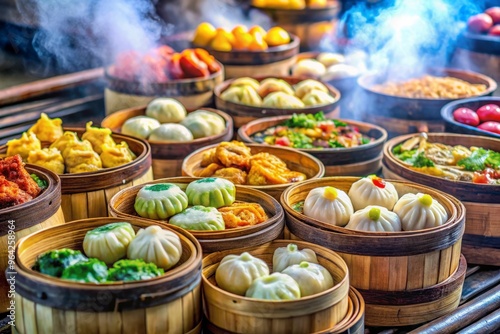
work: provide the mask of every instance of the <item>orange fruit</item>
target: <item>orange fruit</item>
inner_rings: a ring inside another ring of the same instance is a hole
[[[217,28],[216,31],[216,37],[218,36],[222,36],[231,43],[231,46],[234,43],[235,39],[234,35],[229,31],[223,28]]]
[[[201,46],[206,46],[210,44],[211,40],[215,37],[216,33],[216,30],[214,26],[207,22],[202,23],[197,26],[193,40],[193,44]]]
[[[290,43],[290,36],[283,28],[279,27],[272,27],[267,33],[265,40],[269,46],[277,46]]]
[[[233,45],[234,49],[240,50],[244,50],[248,49],[249,45],[254,41],[254,38],[250,33],[246,32],[244,33],[240,33],[236,35],[235,36],[235,41]]]
[[[266,36],[266,32],[265,29],[264,29],[260,26],[254,26],[250,28],[248,32],[255,37],[257,36],[255,35],[259,35],[263,38],[267,37]]]
[[[268,49],[268,46],[264,39],[261,35],[257,34],[252,37],[254,37],[252,42],[249,44],[248,49],[248,50],[253,51],[264,51]]]
[[[220,51],[231,51],[232,49],[232,43],[228,40],[224,34],[217,34],[213,40],[211,41],[210,46],[213,50]]]
[[[240,34],[244,33],[248,33],[248,30],[246,26],[242,25],[238,25],[234,27],[231,32],[235,37]]]

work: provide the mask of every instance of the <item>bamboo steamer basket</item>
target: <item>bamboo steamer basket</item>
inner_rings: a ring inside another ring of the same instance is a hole
[[[203,47],[221,63],[224,65],[225,77],[227,79],[252,76],[258,73],[262,76],[270,76],[274,75],[283,76],[288,76],[289,68],[295,61],[295,57],[299,51],[300,40],[297,36],[291,35],[290,43],[270,48],[264,51],[242,51],[238,50],[226,51],[219,51],[209,48]]]
[[[213,91],[216,85],[220,83],[224,80],[224,74],[223,65],[219,63],[221,67],[221,71],[215,73],[206,78],[197,78],[173,80],[165,83],[161,83],[134,81],[129,81],[118,78],[112,74],[114,67],[111,66],[105,69],[105,78],[106,82],[105,95],[105,107],[106,115],[121,110],[137,106],[142,106],[146,105],[155,98],[160,97],[169,97],[174,98],[184,105],[188,109],[195,109],[213,104]]]
[[[14,244],[20,239],[39,230],[53,226],[60,225],[65,223],[63,212],[60,206],[61,202],[61,182],[57,174],[39,166],[27,164],[25,167],[30,174],[35,174],[41,179],[47,181],[48,186],[39,196],[28,202],[0,210],[0,215],[2,219],[0,227],[0,313],[6,312],[10,305],[8,295],[11,289],[10,284],[5,280],[14,276],[13,263],[13,259],[9,259],[9,254],[14,255]],[[9,225],[12,222],[15,226],[14,232],[10,232]]]
[[[321,179],[304,181],[287,189],[282,195],[281,202],[285,211],[288,231],[285,231],[285,237],[297,238],[327,247],[337,252],[346,262],[349,268],[351,284],[360,291],[367,305],[366,324],[373,326],[397,326],[417,324],[439,317],[458,306],[462,286],[454,284],[452,290],[444,290],[448,293],[426,300],[432,310],[431,314],[417,299],[409,299],[404,305],[420,307],[427,311],[413,317],[399,316],[397,312],[384,319],[371,317],[369,310],[378,309],[396,310],[400,305],[384,295],[401,296],[403,301],[407,292],[417,290],[440,291],[442,282],[448,282],[460,266],[461,241],[465,223],[465,208],[456,198],[428,187],[409,182],[391,181],[399,194],[423,192],[429,194],[443,205],[448,213],[449,220],[441,226],[422,230],[387,233],[358,231],[347,229],[318,221],[294,210],[292,206],[305,199],[310,190],[319,187],[330,185],[347,192],[352,184],[360,179],[353,177],[331,177]],[[463,283],[463,276],[456,279]],[[441,308],[446,301],[447,308]],[[375,296],[369,300],[365,296]]]
[[[323,163],[318,159],[307,153],[293,149],[282,147],[273,146],[261,144],[246,144],[251,150],[252,155],[259,153],[264,152],[274,155],[284,161],[290,170],[304,173],[308,179],[315,179],[323,177],[325,170]],[[192,153],[184,159],[182,166],[182,174],[185,176],[195,177],[197,172],[205,169],[199,165],[205,152],[217,146],[217,143],[200,149]],[[241,187],[246,187],[262,191],[279,200],[282,192],[292,184],[267,185],[254,186],[252,185],[241,185]]]
[[[66,221],[104,216],[108,215],[107,209],[108,203],[112,196],[122,189],[153,180],[153,175],[151,165],[151,148],[148,143],[144,140],[121,134],[113,133],[112,138],[118,143],[125,141],[137,157],[131,162],[121,166],[111,168],[107,168],[94,172],[68,174],[68,173],[59,175],[61,182],[61,205],[65,220]],[[65,131],[73,131],[77,133],[80,138],[85,131],[85,128],[64,128]],[[0,155],[6,153],[7,148],[5,145],[0,147]]]
[[[270,219],[260,224],[252,226],[230,229],[219,231],[189,231],[200,243],[204,254],[227,250],[234,250],[246,245],[260,245],[281,237],[285,223],[283,210],[278,201],[269,195],[257,190],[236,185],[236,201],[259,203],[264,209]],[[134,207],[135,199],[137,194],[142,187],[147,184],[166,183],[174,183],[184,190],[190,182],[200,178],[182,177],[160,179],[141,185],[128,188],[121,191],[112,198],[109,204],[109,212],[111,216],[126,219],[136,219],[148,222],[152,224],[159,222],[163,224],[168,224],[167,221],[157,220],[141,217],[136,214]]]
[[[434,187],[459,199],[466,208],[466,222],[462,248],[463,253],[469,263],[500,266],[500,223],[497,218],[500,213],[500,186],[496,185],[476,184],[470,182],[446,180],[442,178],[421,173],[410,169],[401,163],[392,153],[392,149],[398,144],[415,135],[410,135],[397,137],[387,142],[384,147],[383,168],[383,176],[401,180],[407,180]],[[428,133],[429,142],[441,143],[451,145],[475,146],[500,152],[500,139],[479,136],[442,133]]]
[[[240,248],[237,253],[233,250],[224,251],[211,254],[203,259],[202,279],[204,302],[204,315],[210,323],[226,331],[240,333],[309,333],[328,329],[340,322],[346,317],[348,310],[349,274],[346,264],[335,252],[314,244],[300,241],[296,243],[299,248],[309,248],[315,251],[319,262],[331,273],[336,285],[323,292],[296,300],[288,301],[268,301],[249,298],[233,294],[220,289],[215,282],[215,273],[220,262],[226,255],[247,252],[265,261],[272,268],[272,259],[275,249],[279,247],[286,247],[290,242],[286,240],[277,240],[260,246]]]
[[[364,320],[365,306],[364,301],[360,293],[352,287],[350,286],[348,298],[348,310],[344,319],[331,328],[313,333],[316,334],[364,334],[365,332]],[[205,319],[203,331],[204,333],[223,334],[231,334],[236,332],[231,332],[216,326]]]
[[[186,142],[185,141],[171,142],[166,143],[152,140],[147,140],[151,147],[152,163],[153,174],[155,179],[170,177],[180,176],[182,162],[188,154],[202,147],[212,144],[233,139],[233,122],[231,117],[222,111],[210,108],[201,108],[215,113],[224,118],[226,125],[225,130],[220,134],[196,139]],[[122,127],[126,120],[133,117],[145,115],[146,106],[135,107],[118,111],[109,115],[102,121],[101,126],[109,128],[114,132],[120,133]]]
[[[360,88],[361,96],[356,101],[360,104],[359,108],[362,112],[361,119],[384,127],[388,132],[390,138],[401,135],[416,132],[440,132],[444,131],[444,123],[441,117],[440,111],[443,106],[448,103],[459,99],[448,99],[444,98],[440,99],[410,98],[391,95],[374,90],[372,86],[391,80],[386,75],[375,73],[367,73],[358,78],[357,83]],[[489,77],[478,73],[455,69],[444,68],[428,70],[428,74],[438,76],[448,76],[464,80],[473,84],[484,84],[488,88],[481,94],[476,97],[490,95],[496,90],[497,86],[496,82]]]
[[[328,118],[339,118],[340,114],[340,108],[338,107],[341,95],[337,89],[326,83],[322,82],[328,89],[330,94],[335,98],[334,102],[324,105],[297,109],[273,108],[266,108],[247,105],[226,101],[221,98],[221,94],[231,85],[234,79],[231,79],[217,85],[214,91],[216,108],[224,111],[230,115],[233,119],[235,127],[238,128],[246,124],[251,121],[262,117],[281,116],[287,115],[291,116],[295,113],[299,113],[314,114],[322,110]],[[265,77],[252,77],[259,82],[267,78],[274,78],[281,79],[293,86],[303,80],[304,78],[274,75]]]
[[[130,333],[160,332],[165,333],[200,333],[202,316],[201,293],[201,247],[194,237],[180,228],[158,224],[164,229],[169,229],[180,237],[183,249],[180,262],[161,276],[145,281],[111,283],[103,285],[72,282],[44,275],[31,269],[38,255],[53,249],[66,248],[81,250],[84,237],[87,231],[107,223],[124,221],[118,218],[101,217],[76,221],[37,232],[21,240],[16,246],[16,269],[18,273],[16,280],[16,323],[15,332],[20,333]],[[128,220],[136,230],[148,227],[150,223],[134,220]]]
[[[337,17],[341,8],[339,1],[329,0],[327,6],[323,8],[319,8],[307,7],[301,10],[293,9],[280,9],[272,8],[252,7],[257,10],[262,11],[268,15],[272,19],[275,24],[296,35],[300,38],[301,44],[301,49],[308,50],[315,50],[321,47],[321,42],[325,36],[327,36],[333,32],[337,24]]]
[[[340,120],[358,128],[360,132],[375,139],[374,142],[360,146],[349,148],[304,149],[296,149],[302,152],[305,152],[319,159],[325,166],[325,176],[346,175],[362,176],[377,173],[381,168],[382,150],[387,137],[387,133],[383,128],[367,123],[350,120],[344,120]],[[256,143],[251,137],[255,133],[263,131],[270,127],[276,126],[291,118],[291,116],[276,116],[257,119],[239,128],[238,133],[238,139],[246,143]]]

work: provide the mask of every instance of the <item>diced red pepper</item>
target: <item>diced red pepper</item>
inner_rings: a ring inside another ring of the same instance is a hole
[[[473,178],[473,183],[486,184],[490,183],[490,179],[488,175],[486,174],[479,173],[475,172]]]
[[[372,177],[372,183],[377,187],[382,189],[385,188],[386,184],[384,180],[382,178],[378,177],[374,176],[376,177]]]
[[[276,145],[285,146],[289,147],[291,143],[288,137],[278,137],[275,142]]]

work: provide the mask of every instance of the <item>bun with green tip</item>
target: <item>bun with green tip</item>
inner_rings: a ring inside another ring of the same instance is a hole
[[[137,193],[134,206],[135,210],[139,216],[152,219],[160,219],[164,220],[174,215],[183,211],[188,205],[188,200],[187,196],[177,185],[169,183],[158,183],[156,184],[146,185]]]
[[[448,214],[444,206],[427,194],[420,193],[414,194],[409,192],[400,198],[394,207],[393,211],[398,214],[401,220],[403,230],[407,231],[412,230],[420,230],[434,227],[442,225],[448,220]]]
[[[200,205],[196,205],[188,208],[182,212],[170,218],[169,223],[188,230],[208,231],[225,230],[225,225],[222,214],[215,208],[211,207],[205,207]]]
[[[229,180],[221,178],[210,177],[208,178],[200,179],[192,182],[187,186],[186,191],[189,205],[200,205],[208,207],[218,208],[224,206],[229,206],[235,201],[236,195],[236,189],[234,184]]]
[[[397,232],[402,230],[399,216],[395,213],[382,206],[367,206],[366,208],[356,211],[350,218],[349,223],[344,227],[349,229],[373,232]]]

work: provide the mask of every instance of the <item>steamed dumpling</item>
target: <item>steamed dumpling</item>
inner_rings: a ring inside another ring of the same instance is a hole
[[[353,209],[351,201],[346,193],[343,191],[330,186],[329,186],[312,189],[308,194],[304,202],[304,206],[303,211],[306,216],[313,218],[326,223],[338,226],[345,226],[353,213]]]
[[[275,272],[270,275],[259,277],[254,280],[246,292],[244,296],[251,298],[269,300],[293,300],[301,298],[300,288],[297,282],[291,277],[285,274]]]
[[[314,89],[310,91],[302,98],[302,100],[306,106],[316,106],[329,104],[335,102],[335,98],[333,96],[326,92]]]
[[[399,217],[400,216],[384,207],[371,205],[363,209],[355,212],[351,217],[348,224],[344,227],[349,229],[376,232],[394,232],[401,231],[401,222]]]
[[[225,121],[221,116],[213,112],[208,111],[204,110],[198,110],[188,114],[186,118],[180,123],[182,125],[189,129],[195,139],[215,135],[221,134],[225,130],[226,126]]]
[[[316,57],[317,61],[318,61],[323,64],[327,68],[333,65],[346,62],[345,61],[345,57],[341,54],[328,52],[322,52]]]
[[[194,139],[192,133],[184,125],[171,123],[161,124],[159,127],[152,131],[148,139],[154,141],[162,141],[166,142],[173,141],[191,141]]]
[[[262,100],[257,91],[257,90],[250,85],[245,85],[243,86],[232,86],[225,90],[221,95],[221,99],[231,102],[253,106],[259,106],[262,104]]]
[[[246,85],[250,86],[255,89],[256,92],[259,89],[260,83],[255,79],[248,77],[240,77],[242,78],[238,78],[232,81],[231,86],[231,87],[240,86],[246,86]]]
[[[130,223],[126,222],[118,222],[104,225],[87,232],[84,238],[83,247],[85,254],[89,257],[97,258],[109,265],[126,256],[128,247],[130,243],[135,237],[135,232]]]
[[[318,79],[323,75],[326,71],[325,65],[318,61],[314,59],[303,59],[298,62],[292,69],[292,75],[298,77],[308,77]]]
[[[359,75],[360,73],[359,69],[351,65],[343,64],[337,64],[328,68],[326,72],[321,78],[322,80],[327,81],[335,80],[350,77],[354,77]]]
[[[319,264],[315,263],[311,263],[304,261],[299,264],[295,264],[284,269],[282,273],[292,277],[298,284],[300,289],[301,297],[313,295],[327,290],[333,287],[334,283],[332,275],[326,268]]]
[[[42,149],[30,151],[27,161],[28,163],[37,165],[48,169],[52,171],[57,174],[63,174],[65,170],[64,160],[59,150],[55,148],[45,148]]]
[[[414,194],[412,193],[407,193],[400,198],[395,205],[393,211],[400,217],[402,225],[402,229],[406,231],[413,230],[421,230],[426,228],[430,228],[442,225],[448,220],[448,215],[444,207],[437,200],[433,199],[430,195],[421,193]]]
[[[329,92],[327,87],[322,83],[316,80],[309,79],[301,81],[294,86],[296,96],[301,99],[305,97],[308,93],[314,90],[322,91],[323,92],[327,93]]]
[[[169,221],[170,224],[189,230],[211,231],[220,230],[224,230],[225,226],[222,214],[215,208],[211,207],[207,207],[199,205],[194,206],[190,207],[178,214],[172,217]]]
[[[245,252],[239,255],[228,255],[223,258],[216,270],[215,279],[218,286],[224,290],[235,294],[243,296],[254,280],[260,277],[269,275],[269,268],[263,260],[253,256],[249,252]]]
[[[271,78],[267,78],[260,82],[259,88],[257,92],[263,98],[274,92],[282,92],[289,95],[294,95],[294,91],[291,85],[287,82],[281,79]]]
[[[177,185],[169,183],[158,183],[156,184],[146,185],[140,189],[136,196],[134,207],[135,211],[142,217],[153,219],[165,219],[183,211],[188,205],[188,201],[187,196]]]
[[[235,185],[231,181],[221,178],[210,177],[210,178],[199,179],[188,184],[186,191],[189,205],[202,205],[202,206],[218,208],[224,206],[229,206],[235,201],[236,193]]]
[[[41,142],[33,132],[24,132],[19,139],[14,139],[7,141],[7,156],[13,156],[19,154],[23,160],[26,160],[31,152],[34,151],[41,150]]]
[[[277,108],[304,108],[305,106],[303,102],[298,98],[292,95],[289,95],[283,92],[275,92],[266,96],[263,102],[262,107]]]
[[[146,116],[151,117],[157,120],[161,123],[178,123],[182,121],[186,116],[186,110],[184,106],[178,101],[174,99],[170,98],[156,98],[148,104],[145,112]]]
[[[370,176],[360,179],[352,184],[348,193],[355,211],[361,210],[369,205],[375,205],[384,207],[390,210],[392,210],[399,197],[397,192],[393,184],[384,180],[381,178],[371,174]]]
[[[169,230],[162,229],[161,227],[153,225],[138,231],[136,236],[130,243],[127,252],[127,259],[141,259],[148,263],[153,263],[157,266],[164,269],[169,269],[178,263],[182,254],[182,244],[178,235]]]
[[[276,248],[273,254],[273,272],[281,272],[286,268],[290,266],[295,264],[299,264],[304,261],[312,263],[318,263],[317,259],[316,254],[313,250],[306,248],[299,250],[296,244],[291,243],[284,247],[280,247]]]
[[[153,118],[145,116],[137,116],[129,119],[124,123],[121,129],[121,133],[143,139],[146,139],[150,135],[152,131],[160,126],[160,122]]]

